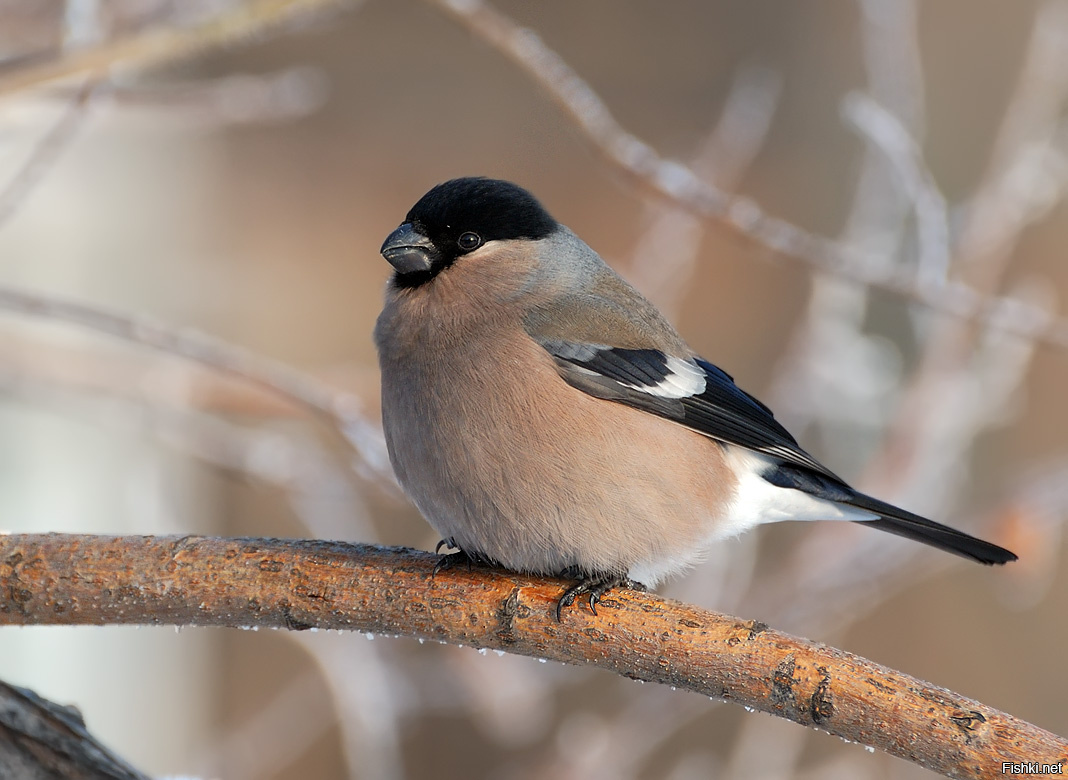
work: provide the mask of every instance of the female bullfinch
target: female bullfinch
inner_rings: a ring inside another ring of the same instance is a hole
[[[383,423],[390,459],[402,486],[445,543],[461,552],[447,558],[492,563],[522,572],[567,575],[578,581],[560,597],[558,611],[586,592],[592,609],[611,587],[641,583],[650,586],[694,564],[710,544],[763,523],[785,520],[852,520],[991,565],[1017,559],[1013,552],[858,492],[803,450],[765,405],[736,386],[730,376],[695,353],[658,310],[569,229],[555,221],[532,195],[514,183],[482,178],[461,178],[442,183],[423,195],[380,251],[394,269],[374,333],[381,367]]]

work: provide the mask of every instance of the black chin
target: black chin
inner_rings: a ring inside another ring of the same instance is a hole
[[[403,273],[398,269],[392,278],[392,287],[399,289],[412,289],[417,288],[433,280],[440,273],[453,264],[454,260],[433,262],[430,268]]]

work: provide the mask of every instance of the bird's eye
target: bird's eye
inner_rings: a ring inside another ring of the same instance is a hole
[[[470,251],[478,247],[482,244],[482,239],[478,234],[471,232],[464,232],[459,238],[457,242],[459,247],[465,251]]]

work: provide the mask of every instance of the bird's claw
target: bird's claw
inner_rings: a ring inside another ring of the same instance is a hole
[[[600,602],[603,596],[614,588],[620,587],[643,591],[648,590],[645,586],[623,575],[617,574],[595,574],[582,576],[581,579],[563,593],[557,603],[557,618],[559,622],[562,618],[562,609],[572,606],[578,597],[585,594],[589,594],[588,601],[592,614],[597,615],[596,605]],[[569,572],[565,572],[565,576],[574,576]]]

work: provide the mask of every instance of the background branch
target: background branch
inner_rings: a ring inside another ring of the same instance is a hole
[[[90,735],[79,712],[74,708],[61,706],[40,697],[31,691],[0,682],[0,768],[9,780],[49,780],[60,777],[70,780],[149,780],[148,776],[136,770],[101,744]]]
[[[411,550],[321,541],[188,537],[117,537],[49,534],[8,536],[0,539],[0,625],[166,624],[291,629],[326,628],[429,639],[602,668],[639,680],[661,683],[734,702],[897,755],[954,778],[999,778],[1003,761],[1068,764],[1068,741],[1009,715],[846,652],[781,633],[761,623],[724,616],[645,593],[613,590],[596,617],[584,608],[567,610],[561,623],[554,619],[555,602],[565,583],[495,570],[457,570],[433,574],[436,556]]]
[[[944,277],[887,267],[857,249],[807,231],[768,213],[749,198],[738,197],[704,180],[690,166],[662,156],[656,149],[622,127],[592,87],[532,30],[521,27],[505,14],[480,0],[428,0],[450,14],[486,42],[518,65],[552,97],[600,154],[631,179],[702,218],[728,226],[762,246],[839,277],[899,294],[937,310],[970,320],[977,320],[1011,333],[1049,345],[1068,348],[1068,322],[1028,302],[990,296]],[[184,29],[164,27],[101,43],[37,64],[21,66],[0,81],[0,97],[76,76],[101,79],[116,65],[142,69],[187,59],[207,51],[257,39],[308,15],[331,12],[354,3],[343,0],[264,0],[249,2]]]
[[[175,329],[146,319],[112,311],[96,305],[61,299],[49,295],[2,286],[0,290],[0,310],[23,315],[68,323],[195,361],[212,368],[247,379],[327,418],[339,428],[344,427],[345,406],[359,406],[359,400],[327,386],[291,367],[262,357],[189,328]]]
[[[92,79],[88,79],[75,92],[73,98],[52,127],[40,139],[17,173],[0,189],[0,226],[4,225],[17,211],[26,200],[29,194],[53,165],[81,127],[96,86]]]
[[[355,4],[354,0],[259,0],[240,4],[228,10],[184,27],[161,26],[73,51],[56,58],[16,68],[0,80],[0,96],[17,93],[77,76],[101,77],[117,65],[143,69],[190,58],[207,51],[259,39],[274,30],[289,30],[296,20],[315,14],[324,13]]]
[[[603,100],[558,53],[545,44],[536,32],[522,27],[506,15],[480,0],[427,0],[442,9],[521,68],[564,110],[594,149],[630,179],[698,216],[731,228],[761,246],[838,277],[898,294],[938,311],[981,322],[1013,334],[1058,347],[1068,347],[1068,322],[1039,307],[1009,298],[991,297],[947,278],[884,265],[868,253],[815,234],[769,214],[750,198],[735,196],[706,181],[684,163],[661,156],[656,149],[625,129],[615,118]]]
[[[252,383],[317,414],[361,457],[361,465],[382,479],[387,486],[395,485],[393,473],[387,465],[384,441],[378,427],[368,422],[362,412],[363,404],[357,396],[334,388],[292,367],[253,353],[238,346],[188,328],[176,329],[154,321],[108,310],[96,305],[60,299],[47,295],[0,285],[0,310],[32,317],[69,323],[193,361]]]

